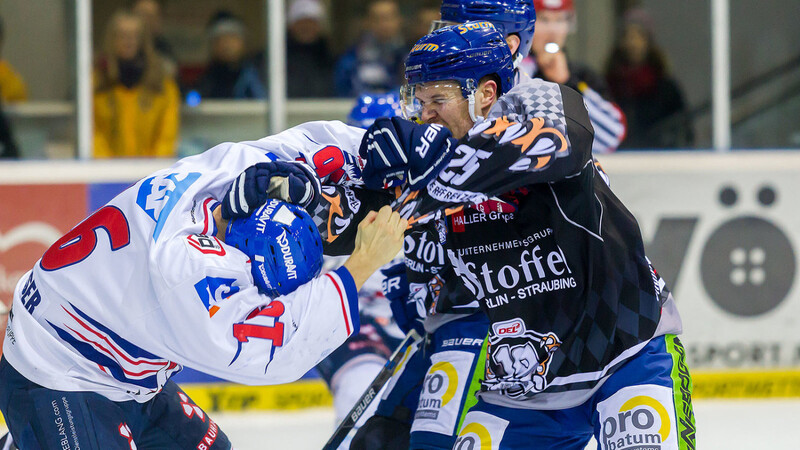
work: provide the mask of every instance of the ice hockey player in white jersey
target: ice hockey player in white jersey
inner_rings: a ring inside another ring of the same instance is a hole
[[[335,203],[343,191],[319,190],[317,178],[299,164],[285,161],[304,160],[318,173],[331,168],[329,158],[315,159],[317,152],[338,150],[340,166],[320,179],[346,184],[353,169],[345,164],[358,147],[363,131],[337,122],[309,123],[258,141],[222,144],[140,180],[83,221],[51,246],[17,285],[0,364],[0,408],[19,448],[112,449],[162,448],[226,449],[232,445],[218,427],[169,377],[186,366],[239,383],[274,384],[296,380],[359,329],[356,292],[365,279],[400,250],[406,222],[387,207],[366,215],[354,233],[338,236],[334,213],[327,223],[315,222],[301,207],[275,200],[253,209],[253,188],[275,187],[274,194],[317,211],[316,201],[329,202],[331,211],[358,207],[358,202]],[[318,277],[323,245],[333,242],[353,253],[342,268]],[[249,217],[227,221],[223,216],[250,211]]]

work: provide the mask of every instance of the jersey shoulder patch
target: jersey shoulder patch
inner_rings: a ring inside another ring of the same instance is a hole
[[[186,237],[184,242],[188,249],[190,255],[194,256],[211,255],[223,256],[227,253],[219,241],[217,237],[200,234],[194,234]]]
[[[198,171],[188,173],[172,173],[153,176],[143,180],[137,193],[136,203],[156,224],[153,234],[153,240],[157,241],[167,219],[187,189],[202,175]]]

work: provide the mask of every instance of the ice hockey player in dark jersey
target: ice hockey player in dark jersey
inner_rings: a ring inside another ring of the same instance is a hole
[[[612,192],[593,162],[591,154],[594,132],[581,95],[569,87],[541,80],[520,84],[501,97],[484,120],[478,120],[452,149],[449,164],[421,189],[412,171],[393,152],[417,153],[421,146],[392,145],[409,141],[404,135],[414,128],[400,125],[368,130],[362,149],[381,152],[384,158],[368,157],[362,174],[367,181],[377,172],[385,185],[406,181],[409,185],[394,205],[415,224],[434,223],[442,236],[447,256],[468,295],[460,299],[466,305],[476,300],[490,320],[482,385],[477,401],[458,422],[459,435],[454,448],[512,448],[583,449],[593,435],[601,448],[618,449],[640,444],[658,445],[660,449],[694,448],[694,423],[691,402],[691,383],[683,348],[676,336],[682,329],[673,297],[644,254],[644,246],[636,220]],[[514,210],[501,212],[469,206],[484,203],[496,195]],[[437,103],[422,103],[423,108],[444,107]],[[382,162],[395,162],[387,169]]]

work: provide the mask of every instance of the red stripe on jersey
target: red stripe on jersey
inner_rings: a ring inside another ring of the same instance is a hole
[[[214,201],[212,198],[209,198],[204,201],[203,205],[204,217],[204,228],[202,234],[207,235],[211,229],[211,220],[213,220],[213,216],[211,211],[209,207],[209,204]]]
[[[347,310],[345,304],[345,300],[341,290],[338,284],[332,276],[328,273],[325,275],[330,278],[336,288],[339,295],[344,319],[346,325],[346,329],[348,336],[351,334],[351,329],[348,315]]]
[[[66,327],[79,336],[83,341],[91,344],[99,350],[109,355],[111,358],[116,360],[115,356],[107,349],[98,343],[91,340],[72,328],[68,326]],[[161,368],[151,369],[144,370],[140,372],[132,372],[126,369],[120,365],[120,367],[127,376],[132,377],[139,377],[144,375],[149,374],[157,373]],[[166,364],[162,364],[162,368],[163,367]]]
[[[121,356],[124,360],[133,365],[147,364],[159,366],[158,370],[166,364],[162,361],[156,362],[145,360],[141,360],[135,361],[131,359],[124,353],[118,349],[116,347],[106,336],[100,334],[100,333],[89,326],[62,306],[62,309],[80,324],[84,328],[106,342],[113,351]],[[85,338],[82,339],[94,343]]]

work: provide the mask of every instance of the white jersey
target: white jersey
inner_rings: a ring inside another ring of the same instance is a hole
[[[273,298],[261,294],[254,284],[247,255],[215,238],[217,230],[210,212],[235,178],[249,166],[263,161],[305,159],[312,164],[320,151],[356,154],[364,131],[338,122],[311,122],[258,141],[222,144],[142,179],[86,219],[53,245],[17,285],[4,346],[4,355],[12,366],[29,380],[54,390],[97,392],[114,401],[148,401],[184,365],[231,381],[248,384],[275,384],[297,380],[358,329],[358,297],[352,277],[344,267],[314,279],[289,295]],[[315,166],[330,162],[328,157]]]

